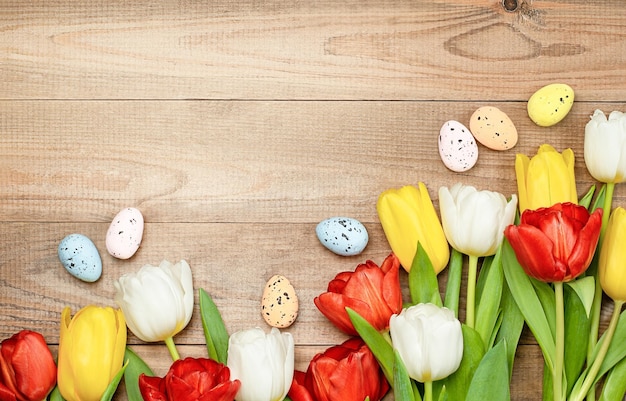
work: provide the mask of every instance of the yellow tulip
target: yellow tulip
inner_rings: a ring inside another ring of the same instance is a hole
[[[542,207],[549,207],[557,203],[571,202],[577,205],[578,201],[574,173],[574,154],[571,149],[567,149],[560,153],[555,150],[552,146],[545,144],[540,146],[536,155],[531,158],[522,154],[517,154],[515,163],[519,200],[520,213],[527,209],[533,210]]]
[[[626,242],[626,210],[621,207],[617,207],[611,214],[602,244],[600,254],[599,265],[599,277],[602,288],[609,297],[616,301],[626,301],[626,248],[623,247]]]
[[[64,309],[61,316],[61,324],[58,354],[58,375],[57,380],[60,393],[66,401],[99,401],[108,385],[122,367],[123,359],[126,345],[127,331],[124,317],[121,310],[116,310],[110,307],[101,307],[90,305],[80,309],[72,319],[69,306]]]
[[[406,272],[410,270],[419,242],[429,257],[437,274],[447,266],[450,254],[450,249],[441,224],[428,192],[424,184],[420,182],[418,188],[411,186],[405,186],[399,189],[390,189],[385,191],[379,196],[377,204],[377,212],[385,234],[391,248],[394,253],[399,259]]]

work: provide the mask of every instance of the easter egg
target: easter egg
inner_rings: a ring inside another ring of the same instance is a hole
[[[122,210],[114,217],[108,229],[106,236],[106,247],[108,252],[113,256],[120,259],[128,259],[134,255],[138,249],[142,241],[144,226],[144,220],[140,210],[130,207]]]
[[[299,302],[294,288],[287,278],[281,275],[274,275],[266,284],[263,293],[261,303],[261,312],[264,319],[270,326],[278,328],[286,328],[295,322],[298,314]]]
[[[102,262],[98,251],[95,245],[89,238],[84,235],[75,233],[67,236],[58,244],[58,257],[65,269],[73,276],[85,282],[94,282],[98,280],[102,273]]]
[[[476,164],[478,157],[478,146],[474,137],[469,129],[459,122],[451,119],[442,125],[438,139],[439,153],[442,161],[447,168],[455,172],[463,172],[469,170]]]
[[[488,106],[484,106],[477,109],[471,116],[469,126],[471,132],[477,141],[486,147],[491,149],[500,151],[510,149],[515,146],[518,140],[518,135],[517,130],[512,121],[507,115],[496,107]]]
[[[322,245],[334,253],[343,256],[352,256],[360,254],[365,248],[369,239],[368,233],[365,227],[362,223],[355,219],[347,217],[334,217],[321,221],[316,227],[316,233],[318,238]]]
[[[543,87],[536,91],[529,99],[527,105],[528,114],[532,121],[539,126],[548,127],[556,124],[565,118],[571,109],[574,101],[574,91],[569,85],[555,83]]]

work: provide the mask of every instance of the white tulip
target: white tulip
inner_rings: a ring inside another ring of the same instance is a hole
[[[458,183],[449,189],[445,187],[439,188],[439,201],[443,230],[450,245],[459,252],[476,257],[489,256],[495,254],[503,239],[504,229],[514,221],[517,205],[517,197],[514,193],[509,202],[501,193],[484,190],[479,192],[476,188]]]
[[[191,270],[186,261],[182,260],[175,265],[165,260],[159,266],[145,265],[137,272],[123,275],[114,284],[116,289],[115,300],[124,313],[127,325],[131,332],[144,341],[151,342],[162,341],[172,337],[186,327],[192,316],[194,301],[193,287]]]
[[[619,183],[626,180],[626,114],[618,111],[611,112],[608,117],[600,110],[595,110],[593,115],[585,127],[584,150],[584,157],[585,163],[590,174],[597,180],[604,183]]]
[[[428,303],[415,305],[405,309],[398,315],[392,315],[390,322],[390,333],[392,340],[393,348],[397,350],[404,364],[410,377],[422,383],[443,379],[456,371],[460,365],[463,354],[463,336],[460,322],[451,310]]]
[[[236,401],[282,401],[287,394],[292,383],[294,368],[294,341],[291,333],[282,333],[275,327],[267,334],[260,328],[254,328],[233,333],[229,338],[227,365],[231,373],[231,380],[240,379],[241,385],[236,397]]]

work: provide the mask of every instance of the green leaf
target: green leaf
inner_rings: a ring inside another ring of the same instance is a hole
[[[556,307],[555,292],[553,287],[547,283],[535,279],[529,276],[530,281],[534,288],[540,302],[552,333],[552,337],[556,339]]]
[[[453,248],[452,247],[450,259],[448,266],[448,271],[444,303],[445,307],[453,311],[456,317],[458,318],[459,303],[463,264],[463,254]]]
[[[609,373],[602,389],[602,392],[599,401],[623,401],[626,393],[626,358],[620,361]]]
[[[595,293],[595,278],[592,276],[585,276],[587,277],[582,277],[570,282],[565,283],[574,290],[580,299],[584,307],[585,312],[588,318],[590,315],[592,306]]]
[[[143,373],[149,376],[154,376],[154,374],[148,365],[130,348],[126,347],[124,358],[128,365],[124,373],[124,378],[127,396],[128,401],[144,401],[139,389],[138,382],[139,375]]]
[[[484,257],[478,273],[478,276],[476,284],[476,303],[480,299],[484,290],[485,285],[489,270],[495,256],[490,256]]]
[[[507,357],[509,364],[509,373],[512,374],[516,351],[524,325],[524,318],[515,301],[505,280],[502,293],[501,304],[501,311],[502,321],[496,337],[495,342],[502,341],[506,341],[507,347]]]
[[[448,400],[447,391],[446,393],[446,388],[444,385],[441,390],[437,399],[439,401],[446,401]]]
[[[551,326],[545,313],[541,313],[544,309],[530,277],[526,274],[518,262],[514,252],[507,240],[505,239],[503,244],[502,255],[503,268],[507,284],[515,301],[527,324],[541,348],[544,358],[551,370],[554,365],[553,360],[555,353],[555,347],[554,330]]]
[[[126,361],[126,362],[114,377],[105,390],[104,394],[102,396],[100,401],[111,401],[123,376],[128,365],[130,361]]]
[[[347,306],[346,310],[352,323],[359,335],[368,346],[376,358],[389,383],[393,383],[394,367],[394,363],[395,359],[394,355],[394,351],[390,342],[386,340],[384,336],[379,332],[365,319],[356,312]]]
[[[603,208],[604,202],[605,202],[606,192],[607,187],[604,183],[601,187],[591,208],[589,209],[591,212],[598,208]]]
[[[484,344],[478,332],[463,323],[462,327],[463,337],[463,355],[460,366],[453,374],[442,380],[433,383],[433,388],[438,387],[445,386],[447,395],[449,400],[465,400],[471,381],[485,353]]]
[[[578,202],[579,205],[589,209],[590,204],[596,189],[595,185],[592,185],[588,191]]]
[[[547,366],[548,365],[544,362],[542,387],[543,385],[542,397],[542,401],[554,401],[553,383],[553,379],[551,371],[552,368]]]
[[[601,366],[597,376],[596,381],[598,380],[619,362],[626,357],[626,341],[622,340],[626,338],[626,310],[621,313],[621,314],[611,342],[606,355]],[[600,339],[593,353],[594,359],[602,340],[606,339],[604,334]]]
[[[587,357],[586,352],[581,352],[581,350],[587,350],[588,339],[589,339],[590,322],[584,306],[576,291],[571,286],[565,285],[564,290],[565,324],[565,344],[564,365],[567,387],[567,394],[569,394],[575,383],[582,371]]]
[[[509,377],[506,344],[501,341],[486,353],[475,373],[472,379],[467,396],[466,401],[475,401],[496,400],[501,401],[510,400]]]
[[[229,336],[220,313],[217,307],[208,293],[200,288],[199,293],[200,310],[202,322],[209,358],[226,365],[227,360],[228,344],[228,340]]]
[[[412,263],[409,273],[409,290],[413,304],[424,303],[432,303],[438,306],[442,306],[441,296],[439,292],[437,277],[432,264],[426,252],[419,241],[417,247],[417,251]]]
[[[397,350],[394,350],[394,355],[393,382],[393,392],[395,401],[414,401],[415,399],[413,392],[411,381],[405,366]]]
[[[63,399],[57,384],[51,392],[48,397],[50,401],[65,401],[64,397]]]
[[[495,256],[487,266],[483,265],[481,272],[482,286],[481,284],[480,298],[477,298],[475,328],[481,336],[487,349],[491,347],[491,342],[495,337],[495,332],[500,311],[500,304],[504,282],[504,278],[501,261],[501,246]]]

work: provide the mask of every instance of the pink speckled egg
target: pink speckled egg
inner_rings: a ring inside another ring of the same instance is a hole
[[[448,120],[441,128],[438,141],[440,158],[447,168],[455,172],[463,172],[469,170],[476,164],[478,157],[478,146],[476,141],[470,130],[458,121],[452,120]]]
[[[141,212],[137,208],[128,207],[119,212],[112,221],[107,232],[106,239],[106,247],[108,252],[113,256],[119,259],[128,259],[134,255],[138,249],[142,241],[144,226],[144,220]]]

